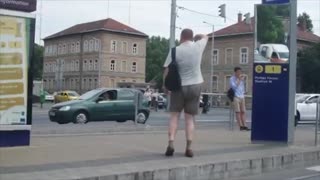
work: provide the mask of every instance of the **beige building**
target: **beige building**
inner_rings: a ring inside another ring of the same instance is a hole
[[[237,23],[222,29],[214,32],[214,45],[213,56],[214,54],[213,71],[214,73],[212,78],[213,86],[213,92],[218,93],[226,93],[229,88],[229,79],[234,74],[233,70],[235,66],[242,67],[245,78],[245,87],[247,96],[252,94],[252,84],[254,48],[254,18],[251,18],[251,22],[247,23],[241,19],[243,15],[239,14]],[[211,37],[204,52],[203,56],[202,71],[205,81],[203,86],[203,90],[210,93],[211,71],[211,61],[212,39]],[[303,48],[311,45],[315,43],[320,42],[320,37],[312,33],[306,31],[305,27],[299,25],[298,32],[297,31],[298,48]],[[209,36],[213,36],[210,33]],[[296,83],[299,85],[299,82]]]
[[[83,93],[89,90],[100,87],[117,87],[119,83],[127,82],[130,83],[145,83],[146,47],[147,35],[141,32],[110,18],[108,19],[76,25],[45,38],[44,66],[43,77],[45,89],[50,92],[61,90],[74,90],[79,93]]]

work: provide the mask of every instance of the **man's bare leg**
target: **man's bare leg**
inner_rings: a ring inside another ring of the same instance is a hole
[[[240,128],[244,126],[243,122],[242,121],[242,113],[238,112],[236,112],[236,119],[238,124]]]
[[[185,113],[185,124],[186,128],[185,126],[186,138],[186,154],[184,154],[188,157],[193,157],[193,154],[191,146],[192,144],[194,133],[195,125],[194,125],[195,120],[195,116],[187,113]]]
[[[244,127],[246,127],[246,116],[245,112],[241,112],[241,121]]]
[[[167,156],[172,156],[174,152],[174,141],[176,136],[178,125],[178,121],[180,113],[178,112],[171,112],[170,115],[169,125],[168,132],[168,137],[169,141],[168,143],[168,147],[165,154]]]

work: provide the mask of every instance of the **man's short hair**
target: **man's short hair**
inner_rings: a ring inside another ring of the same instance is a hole
[[[239,67],[235,67],[234,70],[234,72],[237,72],[239,70],[243,70]]]
[[[193,31],[190,29],[183,29],[181,33],[181,39],[189,40],[193,40]]]

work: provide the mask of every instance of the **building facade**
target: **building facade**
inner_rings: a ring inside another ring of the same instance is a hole
[[[44,39],[45,44],[43,80],[45,89],[50,92],[62,90],[74,90],[81,94],[92,89],[100,87],[117,87],[119,83],[123,82],[138,83],[145,83],[146,46],[147,35],[119,22],[109,18],[109,19],[86,23],[77,25],[50,36]]]
[[[222,29],[214,32],[214,47],[212,51],[212,38],[210,38],[203,55],[202,66],[202,71],[205,81],[203,85],[203,90],[206,92],[210,92],[210,84],[212,81],[213,92],[226,94],[226,93],[229,88],[229,79],[234,73],[234,67],[238,66],[242,68],[244,74],[246,94],[251,96],[252,92],[252,87],[254,52],[254,18],[251,18],[251,22],[242,21],[242,14],[239,14],[237,23]],[[303,25],[299,25],[297,34],[298,48],[301,49],[312,45],[320,41],[320,37],[310,32],[307,32],[305,27]],[[213,53],[213,75],[211,78],[211,57]],[[208,37],[212,37],[211,33]],[[301,84],[298,81],[297,85]]]

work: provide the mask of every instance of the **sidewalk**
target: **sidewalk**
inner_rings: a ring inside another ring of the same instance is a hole
[[[196,131],[196,139],[193,144],[195,157],[191,159],[183,156],[185,145],[184,132],[179,131],[175,145],[176,152],[174,157],[168,158],[163,155],[167,144],[167,135],[165,131],[152,132],[141,134],[106,134],[81,136],[33,137],[31,147],[20,147],[4,148],[0,149],[0,180],[15,180],[19,179],[24,180],[60,180],[64,179],[121,180],[156,180],[174,179],[178,180],[187,179],[193,180],[204,179],[220,179],[254,174],[295,164],[317,161],[320,159],[320,149],[313,146],[314,140],[312,132],[304,130],[297,130],[295,144],[291,146],[264,144],[251,144],[249,132],[230,131],[219,129],[210,130],[206,129]]]

